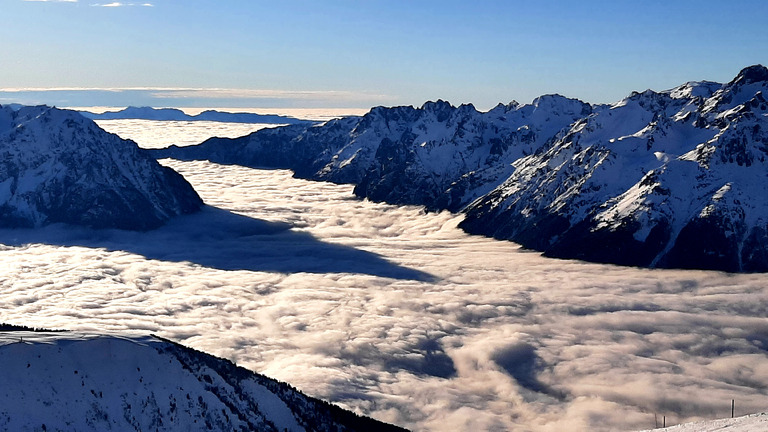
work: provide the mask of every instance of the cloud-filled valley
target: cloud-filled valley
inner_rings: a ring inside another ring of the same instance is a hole
[[[0,230],[0,303],[0,322],[78,330],[136,330],[156,333],[287,382],[304,391],[389,422],[417,430],[444,430],[447,424],[458,430],[612,430],[652,428],[655,414],[666,415],[669,422],[727,416],[731,399],[736,399],[738,414],[762,410],[768,390],[768,293],[764,275],[692,271],[640,269],[545,258],[511,243],[466,234],[456,228],[462,216],[357,200],[351,187],[293,179],[289,171],[163,160],[186,177],[209,206],[201,215],[187,216],[153,232],[91,231],[51,226],[38,231]],[[147,147],[203,141],[181,126],[172,133],[144,122],[116,121],[104,126]],[[231,125],[231,134],[236,136],[245,125]]]

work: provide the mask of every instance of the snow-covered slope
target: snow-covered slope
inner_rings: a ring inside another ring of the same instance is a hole
[[[591,105],[557,95],[547,95],[536,99],[532,104],[520,105],[515,102],[498,106],[488,112],[478,112],[471,104],[454,107],[443,101],[427,102],[420,108],[407,107],[375,108],[363,116],[330,121],[322,126],[306,127],[295,126],[258,131],[246,137],[231,140],[214,138],[194,147],[174,147],[155,153],[157,157],[172,157],[180,159],[206,159],[220,163],[232,163],[258,167],[291,168],[301,178],[357,184],[356,195],[376,201],[423,205],[431,209],[457,210],[492,189],[512,173],[511,162],[540,149],[555,133],[592,111]]]
[[[468,207],[462,227],[469,231],[512,240],[552,256],[652,267],[701,268],[731,271],[768,271],[768,118],[768,105],[763,94],[768,92],[768,68],[754,66],[744,70],[729,84],[689,83],[668,91],[636,93],[579,121],[560,135],[545,151],[515,161],[515,172],[500,186]]]
[[[176,215],[194,212],[200,208],[202,201],[186,180],[170,168],[163,167],[137,147],[135,143],[124,140],[99,128],[95,123],[75,112],[43,106],[12,108],[0,106],[0,225],[7,227],[34,227],[57,222],[104,228],[144,230],[154,228]]]
[[[0,331],[0,430],[18,431],[156,431],[394,431],[402,429],[363,417],[303,394],[288,385],[238,367],[227,361],[151,336],[100,335],[63,332]]]
[[[738,432],[764,432],[768,430],[768,413],[759,413],[740,417],[707,421],[694,422],[663,428],[651,429],[641,432]]]

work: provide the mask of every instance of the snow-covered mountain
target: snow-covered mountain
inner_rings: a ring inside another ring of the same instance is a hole
[[[634,93],[613,105],[592,105],[555,95],[542,96],[529,105],[508,104],[481,114],[470,105],[454,107],[443,101],[425,103],[422,107],[373,108],[366,116],[340,119],[321,126],[293,126],[260,131],[238,139],[211,139],[195,147],[161,149],[155,156],[185,159],[208,159],[214,162],[295,169],[297,177],[356,184],[355,194],[372,200],[467,212],[462,227],[469,232],[512,240],[551,256],[640,266],[717,269],[731,271],[768,271],[768,183],[765,176],[768,147],[768,113],[766,106],[768,68],[752,65],[727,84],[691,82],[667,91]]]
[[[212,121],[230,123],[251,123],[274,124],[313,124],[314,122],[281,115],[249,113],[242,112],[234,113],[212,110],[207,110],[195,115],[189,115],[179,109],[169,108],[135,107],[131,106],[118,111],[108,111],[101,113],[95,113],[87,111],[79,111],[83,116],[95,120],[137,119],[165,121]]]
[[[351,117],[330,121],[321,126],[292,126],[258,131],[245,137],[233,139],[212,138],[197,146],[173,147],[153,153],[158,157],[171,157],[179,159],[207,159],[215,162],[260,167],[287,168],[294,170],[297,177],[357,185],[355,194],[376,201],[423,205],[433,210],[444,209],[457,210],[496,187],[513,172],[511,162],[537,151],[558,131],[592,112],[591,105],[557,95],[547,95],[536,99],[531,105],[520,105],[515,102],[498,106],[488,112],[478,112],[471,104],[454,107],[445,101],[429,102],[417,109],[409,106],[389,108],[378,107],[361,117]]]
[[[734,80],[724,85],[707,82],[688,83],[668,91],[635,93],[618,103],[601,109],[560,132],[552,144],[542,151],[514,162],[515,171],[503,184],[468,207],[462,227],[471,232],[512,240],[552,256],[640,266],[682,268],[701,268],[731,271],[768,271],[768,105],[764,96],[768,91],[768,68],[755,66],[743,70]]]
[[[99,128],[94,122],[73,111],[62,110],[45,106],[12,108],[0,106],[0,225],[7,227],[35,227],[52,223],[66,223],[101,228],[114,228],[144,230],[157,227],[173,216],[197,211],[202,205],[201,199],[183,177],[171,169],[160,165],[130,141],[124,140]]]
[[[56,332],[0,331],[0,420],[0,429],[16,431],[149,431],[399,431],[403,429],[361,416],[305,395],[288,385],[239,367],[229,362],[157,337]]]

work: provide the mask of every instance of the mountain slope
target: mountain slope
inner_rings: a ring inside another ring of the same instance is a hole
[[[402,431],[402,429],[357,415],[303,394],[287,385],[238,367],[227,361],[154,337],[145,336],[89,335],[76,333],[12,331],[0,333],[0,360],[4,366],[0,374],[0,429],[22,431],[186,430],[249,431]]]
[[[159,164],[139,149],[135,143],[121,139],[100,129],[95,123],[74,112],[42,106],[13,109],[0,106],[0,225],[7,227],[34,227],[57,222],[101,228],[114,228],[144,230],[157,227],[173,216],[194,212],[200,208],[202,201],[189,184],[176,172]]]
[[[768,89],[768,69],[759,66],[745,69],[729,84],[690,83],[668,91],[637,93],[576,123],[543,152],[515,161],[515,172],[500,186],[468,207],[462,227],[468,231],[515,241],[551,256],[649,267],[701,268],[731,271],[768,271],[766,233],[768,229],[768,183],[766,179],[768,144],[768,106],[762,93]]]

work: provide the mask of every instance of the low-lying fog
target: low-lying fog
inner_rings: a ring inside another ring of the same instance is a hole
[[[646,270],[544,258],[512,243],[467,235],[455,227],[462,216],[424,213],[418,208],[378,204],[353,198],[352,187],[292,179],[289,171],[267,171],[208,163],[162,161],[182,173],[212,208],[144,234],[51,227],[36,231],[0,230],[0,322],[78,330],[111,331],[136,330],[156,333],[289,383],[307,393],[414,430],[628,430],[654,427],[654,414],[667,416],[667,425],[689,419],[729,416],[731,398],[736,400],[736,415],[764,410],[768,387],[768,280],[767,275],[738,275],[698,271]],[[102,125],[147,147],[200,142],[207,133],[178,127],[173,135],[158,122],[124,121]]]

